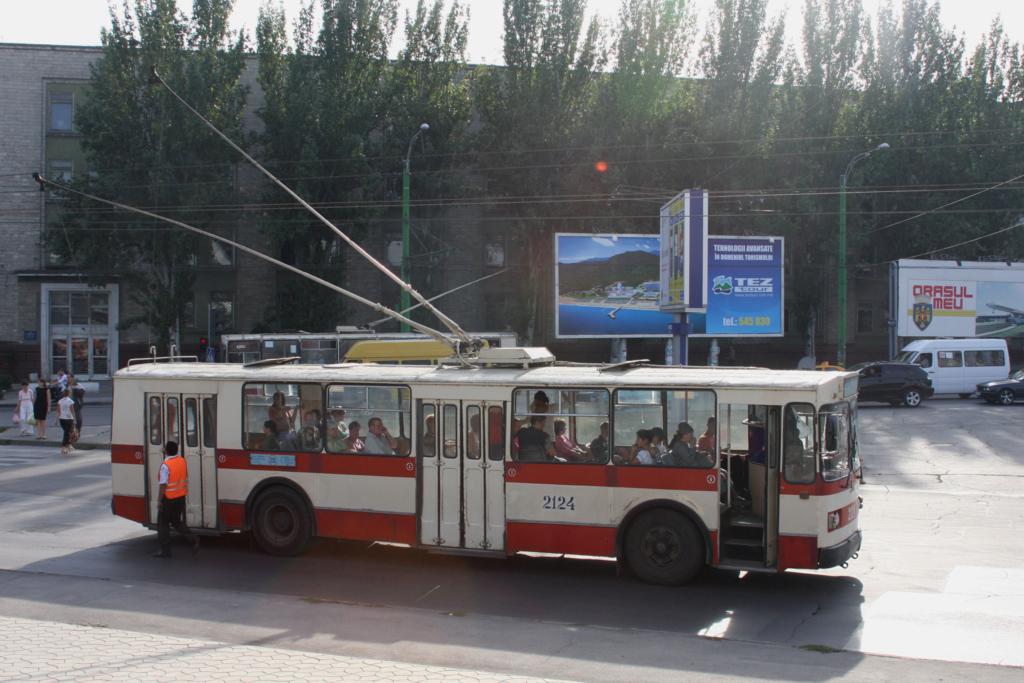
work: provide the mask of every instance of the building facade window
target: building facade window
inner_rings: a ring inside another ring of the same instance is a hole
[[[209,307],[209,320],[210,334],[214,335],[218,335],[231,329],[234,327],[234,301],[233,294],[229,292],[217,291],[210,292]]]
[[[68,183],[73,180],[74,166],[73,161],[69,160],[55,159],[48,160],[48,174],[49,178],[57,182],[64,183]]]
[[[73,132],[74,114],[74,97],[72,93],[68,92],[49,92],[48,113],[48,130],[55,132]]]
[[[874,332],[874,311],[870,304],[862,304],[858,306],[857,321],[857,332],[862,334]]]

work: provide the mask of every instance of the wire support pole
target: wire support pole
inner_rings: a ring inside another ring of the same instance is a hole
[[[176,99],[233,149],[240,154],[256,168],[340,237],[350,246],[399,286],[401,290],[415,298],[442,322],[450,331],[467,344],[472,344],[471,338],[458,324],[432,305],[416,290],[370,254],[319,212],[287,185],[279,179],[216,127],[166,83],[156,70],[151,69],[151,80],[160,84]],[[404,324],[412,323],[407,318]]]

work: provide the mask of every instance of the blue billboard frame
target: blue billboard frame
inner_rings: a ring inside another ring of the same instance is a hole
[[[781,337],[785,335],[784,238],[771,236],[735,236],[709,235],[707,251],[707,313],[691,313],[688,317],[692,337]]]

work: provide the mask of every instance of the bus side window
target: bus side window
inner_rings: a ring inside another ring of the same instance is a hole
[[[160,397],[154,396],[149,399],[149,433],[150,431],[149,441],[151,445],[163,445],[162,432],[162,407]]]
[[[166,433],[168,441],[173,441],[180,444],[178,398],[174,397],[170,397],[166,399]]]
[[[482,442],[481,425],[481,415],[480,406],[466,406],[466,458],[476,460],[481,458],[481,446]]]
[[[505,435],[504,412],[502,406],[490,406],[488,409],[488,443],[487,458],[493,461],[503,461],[505,457]]]
[[[198,447],[198,411],[197,400],[194,398],[187,398],[185,404],[185,429],[186,445],[191,448]]]
[[[203,405],[202,425],[203,433],[203,445],[207,448],[215,448],[216,444],[216,398],[203,398]]]
[[[437,448],[437,432],[436,407],[431,404],[422,404],[420,411],[421,422],[418,441],[420,454],[424,457],[432,458],[436,456]]]
[[[813,483],[815,476],[815,410],[811,404],[799,403],[791,403],[786,406],[783,430],[783,471],[786,481],[792,483]]]

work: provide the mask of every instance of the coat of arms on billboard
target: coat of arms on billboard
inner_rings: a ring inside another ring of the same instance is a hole
[[[933,319],[933,305],[929,302],[924,303],[914,303],[912,310],[913,321],[918,328],[923,331],[930,325]]]

